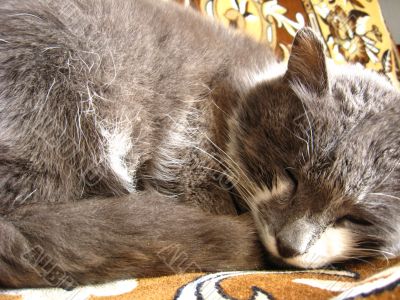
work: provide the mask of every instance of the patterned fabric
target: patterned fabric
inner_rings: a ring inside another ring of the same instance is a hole
[[[183,300],[197,300],[208,299],[217,300],[238,299],[242,300],[293,299],[299,300],[318,299],[326,299],[339,300],[360,298],[381,300],[388,299],[400,299],[400,260],[390,261],[378,261],[356,265],[347,265],[345,269],[335,269],[304,271],[288,271],[240,272],[227,272],[211,274],[186,274],[150,279],[126,280],[99,286],[82,287],[69,292],[58,288],[50,289],[36,289],[0,291],[0,300],[101,300],[132,300],[166,299]]]
[[[391,80],[394,85],[400,88],[400,63],[398,53],[384,22],[379,5],[378,0],[184,0],[176,0],[187,5],[191,5],[205,14],[216,18],[226,25],[234,27],[244,31],[258,40],[266,43],[273,47],[282,58],[288,58],[291,43],[297,30],[305,25],[310,26],[317,32],[324,41],[326,46],[326,54],[339,64],[347,62],[354,63],[359,63],[384,74]]]

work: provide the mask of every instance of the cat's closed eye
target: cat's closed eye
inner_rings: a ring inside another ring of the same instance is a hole
[[[341,217],[336,220],[335,224],[342,224],[346,222],[349,222],[356,225],[363,226],[370,226],[374,224],[362,217],[357,216],[350,214],[348,214]]]
[[[294,185],[294,191],[296,190],[298,185],[298,181],[297,177],[293,168],[285,168],[285,172],[287,176],[292,182]]]

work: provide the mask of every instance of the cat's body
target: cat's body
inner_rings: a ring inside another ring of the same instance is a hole
[[[171,247],[188,258],[178,271],[207,271],[264,268],[263,251],[251,220],[236,216],[238,202],[245,200],[251,211],[264,245],[278,262],[303,267],[317,267],[354,256],[372,254],[357,247],[399,254],[400,232],[398,189],[400,132],[396,122],[400,119],[399,94],[381,77],[354,67],[328,75],[321,45],[313,33],[306,29],[297,36],[288,68],[277,62],[270,49],[241,35],[231,32],[173,4],[148,0],[109,0],[39,1],[6,1],[0,5],[0,286],[31,286],[58,285],[48,266],[56,266],[69,280],[60,281],[62,286],[99,282],[132,276],[149,276],[174,273],[178,269],[168,261]],[[220,184],[228,177],[234,189]],[[339,238],[338,247],[332,247],[331,237]]]

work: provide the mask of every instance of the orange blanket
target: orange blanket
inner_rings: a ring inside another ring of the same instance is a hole
[[[93,300],[97,299],[122,300],[135,299],[139,300],[156,299],[194,300],[207,299],[219,300],[228,299],[258,300],[275,299],[294,299],[298,300],[309,299],[353,299],[357,298],[376,299],[400,299],[400,258],[399,260],[366,262],[360,264],[346,265],[342,268],[304,271],[276,271],[250,272],[228,272],[212,274],[186,274],[157,278],[120,281],[99,286],[93,286],[81,287],[69,292],[61,289],[42,289],[8,290],[0,291],[0,300],[12,300],[16,299],[37,300]]]

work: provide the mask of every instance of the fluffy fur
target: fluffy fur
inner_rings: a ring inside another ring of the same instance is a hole
[[[303,267],[316,267],[356,256],[399,255],[399,143],[399,94],[381,77],[356,67],[334,69],[326,63],[321,42],[309,28],[302,29],[296,37],[287,67],[278,63],[271,50],[246,37],[222,27],[174,4],[150,0],[60,0],[20,1],[2,0],[0,9],[0,286],[17,287],[56,286],[52,269],[70,279],[57,284],[66,287],[134,276],[152,276],[184,271],[211,271],[261,268],[266,266],[260,239],[274,262]],[[176,248],[188,258],[185,269],[164,256]],[[240,207],[249,209],[253,217],[237,216]],[[333,249],[332,238],[341,240],[337,249]],[[314,257],[323,250],[323,257]]]
[[[265,245],[275,262],[306,268],[314,268],[349,259],[370,256],[396,257],[400,254],[399,243],[400,233],[398,229],[400,204],[399,199],[399,151],[400,133],[396,125],[400,117],[398,105],[400,99],[399,94],[384,77],[359,66],[336,66],[325,60],[322,43],[310,29],[304,29],[296,35],[286,73],[282,77],[255,86],[234,113],[230,123],[230,141],[228,145],[230,157],[237,161],[242,172],[242,181],[247,183],[246,190],[250,190],[248,201]]]

